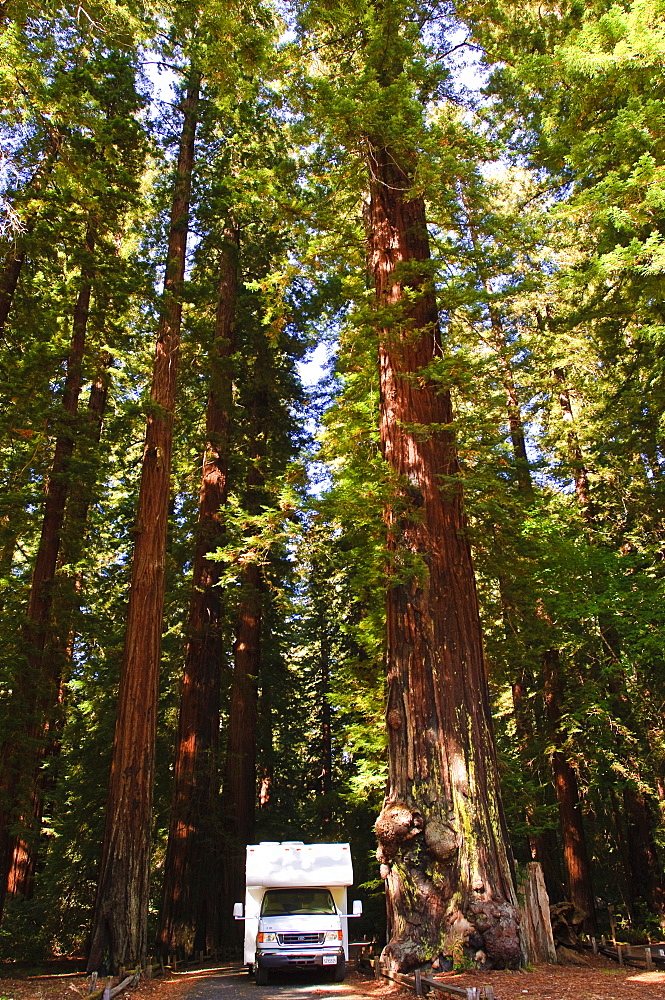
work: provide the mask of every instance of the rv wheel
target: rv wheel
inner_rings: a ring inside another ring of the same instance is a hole
[[[333,981],[336,982],[342,982],[345,977],[345,959],[342,955],[338,960],[337,964],[334,970]]]
[[[254,975],[256,984],[262,986],[268,985],[269,979],[269,971],[267,968],[263,968],[256,962],[254,969]]]

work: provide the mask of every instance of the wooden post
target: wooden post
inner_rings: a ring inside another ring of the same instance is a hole
[[[625,947],[625,953],[627,957],[632,957],[632,947],[630,943],[627,943]]]
[[[110,997],[112,985],[112,977],[108,977],[107,984],[104,990],[103,1000],[110,1000]]]
[[[380,959],[377,955],[374,962],[374,966],[375,980],[381,980],[381,974]]]
[[[623,949],[622,945],[617,945],[617,954],[620,968],[624,966],[624,960]]]
[[[95,992],[95,988],[97,983],[98,975],[98,971],[92,971],[90,979],[90,984],[89,993]]]
[[[414,971],[414,975],[415,989],[416,996],[421,997],[423,996],[423,991],[422,987],[421,974],[420,970],[416,968]]]
[[[593,935],[591,938],[591,943],[592,951],[594,955],[598,955],[598,944],[596,939]]]
[[[616,925],[614,913],[614,907],[612,904],[608,904],[608,909],[610,922],[612,941],[614,946],[617,947],[616,934]]]
[[[601,938],[601,943],[602,947],[606,947],[606,939],[605,935],[602,935]]]
[[[651,948],[649,947],[645,947],[645,951],[646,971],[653,971],[654,967]]]
[[[495,1000],[493,986],[485,986],[484,989],[485,1000]]]

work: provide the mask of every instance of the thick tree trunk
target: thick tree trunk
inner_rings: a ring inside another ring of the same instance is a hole
[[[241,576],[241,595],[238,613],[237,636],[234,646],[234,670],[230,704],[224,796],[226,806],[225,821],[234,839],[244,849],[254,835],[256,791],[256,764],[257,685],[260,668],[263,585],[260,567],[255,563],[248,563]]]
[[[11,872],[11,891],[17,891],[20,883],[28,890],[30,882],[30,865],[24,854],[34,849],[39,832],[35,825],[42,812],[39,808],[38,771],[45,747],[45,735],[53,725],[60,698],[60,661],[44,654],[49,636],[53,581],[55,577],[67,496],[71,485],[69,466],[75,443],[75,425],[82,382],[82,369],[92,284],[92,262],[89,258],[82,270],[82,282],[74,310],[72,339],[69,352],[62,404],[63,413],[47,488],[43,521],[28,600],[27,619],[23,632],[27,662],[14,683],[10,713],[11,733],[0,749],[0,914],[3,908]],[[90,259],[94,251],[95,228],[92,222],[87,227],[85,248]],[[16,852],[22,856],[18,867],[14,856]],[[25,828],[18,834],[16,827]]]
[[[552,758],[553,776],[560,817],[565,872],[569,900],[586,913],[585,930],[592,934],[596,932],[596,919],[594,895],[588,858],[585,833],[576,773],[562,748],[562,735],[560,727],[563,698],[563,686],[558,651],[548,651],[543,658],[543,666],[546,706],[551,738],[555,748]]]
[[[429,249],[423,198],[410,193],[414,166],[398,151],[373,142],[370,150],[371,254],[380,320],[381,441],[384,456],[395,474],[400,496],[386,515],[392,562],[387,598],[387,716],[390,762],[389,790],[376,828],[387,891],[391,937],[382,958],[391,969],[408,969],[436,956],[485,953],[495,966],[515,966],[521,961],[514,882],[498,781],[486,671],[472,561],[463,511],[449,393],[432,380],[426,370],[439,353],[438,311],[429,274]]]
[[[183,106],[184,120],[181,134],[170,222],[166,273],[153,372],[150,410],[147,422],[137,516],[124,650],[120,680],[105,829],[92,926],[89,971],[99,969],[107,955],[109,968],[145,966],[147,951],[148,902],[156,721],[164,592],[164,576],[170,491],[170,476],[182,309],[182,286],[184,278],[195,136],[201,74],[191,70]]]
[[[217,754],[220,719],[220,671],[223,651],[222,620],[222,594],[218,585],[222,564],[207,557],[223,540],[222,506],[226,503],[232,402],[231,358],[235,349],[235,314],[238,276],[238,232],[229,232],[221,263],[215,333],[211,355],[211,383],[206,416],[207,444],[204,456],[188,628],[188,641],[180,706],[173,793],[166,858],[160,928],[157,942],[165,953],[204,950],[218,945],[219,843],[218,786]]]
[[[256,747],[258,688],[261,652],[261,626],[263,598],[263,583],[260,567],[251,561],[245,567],[241,576],[241,594],[238,611],[236,638],[234,645],[234,666],[229,713],[226,761],[222,802],[224,827],[226,831],[223,872],[224,878],[222,922],[227,939],[240,945],[240,929],[230,921],[233,902],[244,900],[245,847],[254,840],[257,789],[256,772]]]
[[[7,887],[9,895],[31,898],[34,890],[34,878],[38,860],[38,839],[41,828],[46,799],[55,786],[56,778],[54,764],[60,754],[60,735],[62,724],[63,687],[73,658],[75,635],[75,617],[79,607],[82,582],[80,573],[68,574],[64,578],[59,574],[48,632],[48,642],[44,654],[44,661],[49,664],[58,689],[57,704],[50,706],[49,718],[44,722],[42,745],[39,752],[40,762],[37,768],[32,796],[32,838],[18,837],[15,844]],[[60,547],[59,565],[70,566],[77,562],[82,549],[91,497],[90,481],[72,483],[69,491],[66,520]],[[108,379],[105,372],[92,383],[86,414],[86,426],[82,427],[77,437],[77,451],[99,446],[108,389]]]
[[[232,904],[244,898],[245,849],[254,837],[257,791],[256,756],[258,713],[258,682],[261,675],[261,640],[264,594],[265,589],[261,568],[256,562],[247,561],[242,571],[234,653],[234,665],[227,732],[227,746],[222,800],[223,820],[226,836],[222,917],[225,936],[240,945],[241,933],[237,923],[230,919]],[[252,445],[251,462],[246,481],[246,508],[250,514],[259,515],[265,502],[263,464],[271,431],[272,416],[269,397],[265,384],[266,344],[261,340],[258,346],[248,435]]]

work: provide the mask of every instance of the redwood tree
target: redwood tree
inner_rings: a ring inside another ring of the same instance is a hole
[[[378,335],[381,449],[394,477],[394,500],[385,512],[390,562],[386,598],[387,632],[387,719],[390,765],[387,795],[376,825],[382,874],[386,881],[389,941],[382,956],[385,966],[405,970],[437,956],[484,956],[497,966],[520,964],[520,950],[513,875],[499,788],[484,653],[470,547],[467,539],[449,390],[433,377],[432,366],[440,352],[441,334],[433,285],[424,196],[416,183],[418,130],[423,111],[420,101],[432,80],[416,80],[425,55],[419,33],[432,12],[416,2],[387,5],[364,3],[361,12],[336,3],[329,22],[317,7],[318,20],[332,50],[342,37],[341,52],[356,46],[355,64],[345,63],[356,78],[353,92],[360,124],[352,137],[366,152],[370,197],[367,223],[371,272],[376,293],[375,320]],[[344,116],[335,108],[339,128]]]
[[[47,487],[42,526],[29,595],[26,623],[23,630],[27,661],[16,682],[12,695],[14,719],[20,720],[20,730],[13,729],[0,748],[0,913],[3,905],[10,872],[15,865],[14,855],[21,841],[25,843],[26,831],[38,824],[42,811],[36,806],[40,796],[35,792],[42,753],[58,702],[60,681],[58,660],[44,655],[47,644],[52,594],[67,498],[71,483],[70,462],[74,449],[76,431],[75,426],[83,375],[83,362],[91,294],[95,224],[92,220],[87,227],[85,242],[85,259],[81,273],[81,283],[74,311],[72,338],[66,365],[67,369],[62,401],[63,417],[57,438],[51,471]],[[31,836],[28,832],[28,844],[22,850],[23,854],[32,850]],[[24,859],[24,868],[32,866]]]
[[[375,137],[370,146],[372,266],[380,315],[381,441],[383,453],[398,478],[402,504],[386,512],[392,568],[387,590],[387,662],[390,781],[385,804],[376,826],[387,889],[390,938],[383,957],[393,969],[409,968],[439,953],[450,956],[462,947],[486,954],[496,965],[516,965],[520,958],[514,890],[498,783],[486,672],[472,562],[465,526],[449,394],[425,372],[436,356],[439,335],[437,306],[427,267],[429,256],[424,199],[412,191],[415,162],[409,152],[384,145]]]
[[[228,491],[229,446],[232,417],[232,379],[231,360],[235,347],[235,316],[238,280],[238,230],[228,229],[221,257],[214,338],[210,355],[210,381],[206,417],[206,450],[204,455],[188,627],[188,640],[180,703],[173,795],[170,815],[159,938],[159,943],[165,952],[201,950],[217,946],[218,871],[220,862],[218,844],[218,782],[217,757],[220,717],[220,674],[223,653],[222,592],[219,585],[221,563],[208,557],[221,543],[223,532],[222,511]]]
[[[145,963],[147,951],[148,896],[156,722],[164,591],[164,573],[170,491],[170,474],[182,311],[182,287],[184,278],[195,139],[201,75],[192,64],[182,105],[183,117],[170,218],[165,279],[144,448],[129,599],[102,854],[94,911],[88,969],[99,969],[107,952],[111,968]]]

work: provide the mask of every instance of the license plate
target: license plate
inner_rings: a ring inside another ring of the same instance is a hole
[[[337,965],[337,960],[336,956],[332,956],[324,955],[322,961],[324,965]]]

